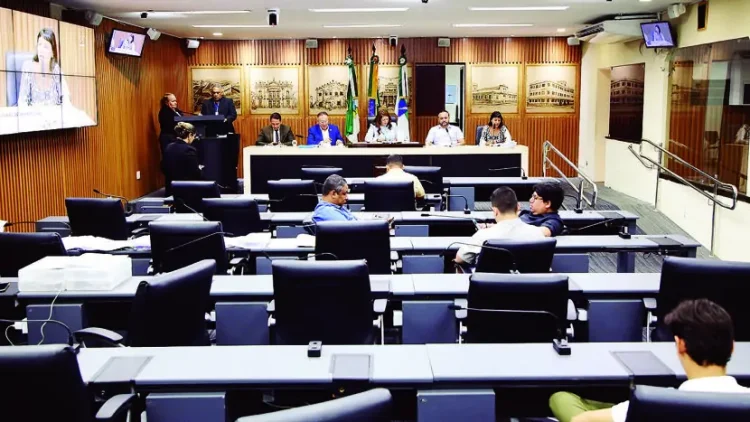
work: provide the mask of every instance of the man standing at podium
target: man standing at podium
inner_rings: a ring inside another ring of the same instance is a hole
[[[204,101],[201,110],[201,115],[205,116],[214,115],[221,115],[225,116],[223,129],[220,133],[224,134],[229,133],[235,133],[233,123],[237,117],[236,109],[234,103],[231,99],[225,98],[223,88],[218,84],[216,84],[211,87],[212,98]]]

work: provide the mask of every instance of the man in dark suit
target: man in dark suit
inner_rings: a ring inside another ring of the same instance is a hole
[[[204,101],[201,108],[201,115],[205,116],[212,115],[222,115],[225,117],[224,124],[218,134],[235,133],[233,123],[237,117],[236,109],[234,103],[231,99],[225,98],[223,88],[219,85],[215,85],[211,88],[212,98]]]
[[[275,145],[282,144],[288,146],[292,146],[295,139],[295,137],[290,127],[281,123],[281,115],[278,113],[273,113],[270,117],[270,125],[263,128],[260,132],[257,140],[256,141],[256,145],[260,146],[267,145]]]
[[[175,126],[176,140],[167,146],[163,159],[163,167],[165,175],[165,185],[167,197],[171,195],[171,182],[176,180],[179,181],[184,181],[203,180],[202,173],[196,148],[191,145],[195,138],[195,128],[190,124],[184,122],[180,122]]]

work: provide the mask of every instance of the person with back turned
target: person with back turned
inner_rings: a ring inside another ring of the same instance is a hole
[[[416,199],[423,199],[425,195],[425,191],[419,179],[415,175],[405,172],[402,155],[392,154],[387,158],[386,165],[386,173],[376,178],[379,180],[406,181],[412,181]]]
[[[255,144],[259,146],[270,145],[279,145],[292,146],[295,139],[295,136],[290,127],[287,125],[282,124],[282,116],[276,112],[269,117],[269,125],[261,129]]]
[[[235,133],[233,122],[237,119],[237,112],[233,100],[224,97],[224,91],[221,85],[216,84],[211,87],[212,98],[205,100],[202,105],[201,110],[201,115],[205,116],[214,115],[224,115],[223,127],[219,134]]]
[[[167,146],[174,141],[176,136],[174,128],[175,128],[175,124],[174,117],[179,117],[184,115],[184,112],[178,108],[177,100],[175,95],[171,93],[166,93],[160,101],[161,107],[158,116],[160,128],[160,132],[159,139],[162,157],[163,157]]]
[[[183,181],[202,180],[202,173],[196,149],[191,145],[196,137],[194,126],[188,123],[180,122],[173,128],[176,135],[176,140],[167,146],[163,161],[163,166],[165,173],[166,192],[169,197],[171,194],[171,181]]]
[[[726,368],[734,349],[734,331],[731,316],[719,305],[706,299],[683,301],[665,317],[664,321],[674,336],[677,355],[688,379],[680,385],[679,390],[701,392],[744,394],[750,401],[750,389],[739,385],[734,377],[728,376]],[[624,422],[627,417],[629,402],[625,401],[616,405],[585,399],[568,392],[558,392],[551,396],[549,404],[553,414],[561,422]]]

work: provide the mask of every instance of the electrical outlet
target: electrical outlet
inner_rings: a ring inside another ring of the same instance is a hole
[[[139,180],[141,179],[141,173],[142,172],[138,171],[136,173],[136,179]]]

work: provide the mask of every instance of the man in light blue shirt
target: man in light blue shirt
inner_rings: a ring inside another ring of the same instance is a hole
[[[320,201],[316,207],[312,216],[313,222],[318,223],[324,221],[350,221],[357,220],[355,216],[345,207],[348,197],[349,189],[345,179],[335,174],[328,177],[323,184],[323,195]]]

